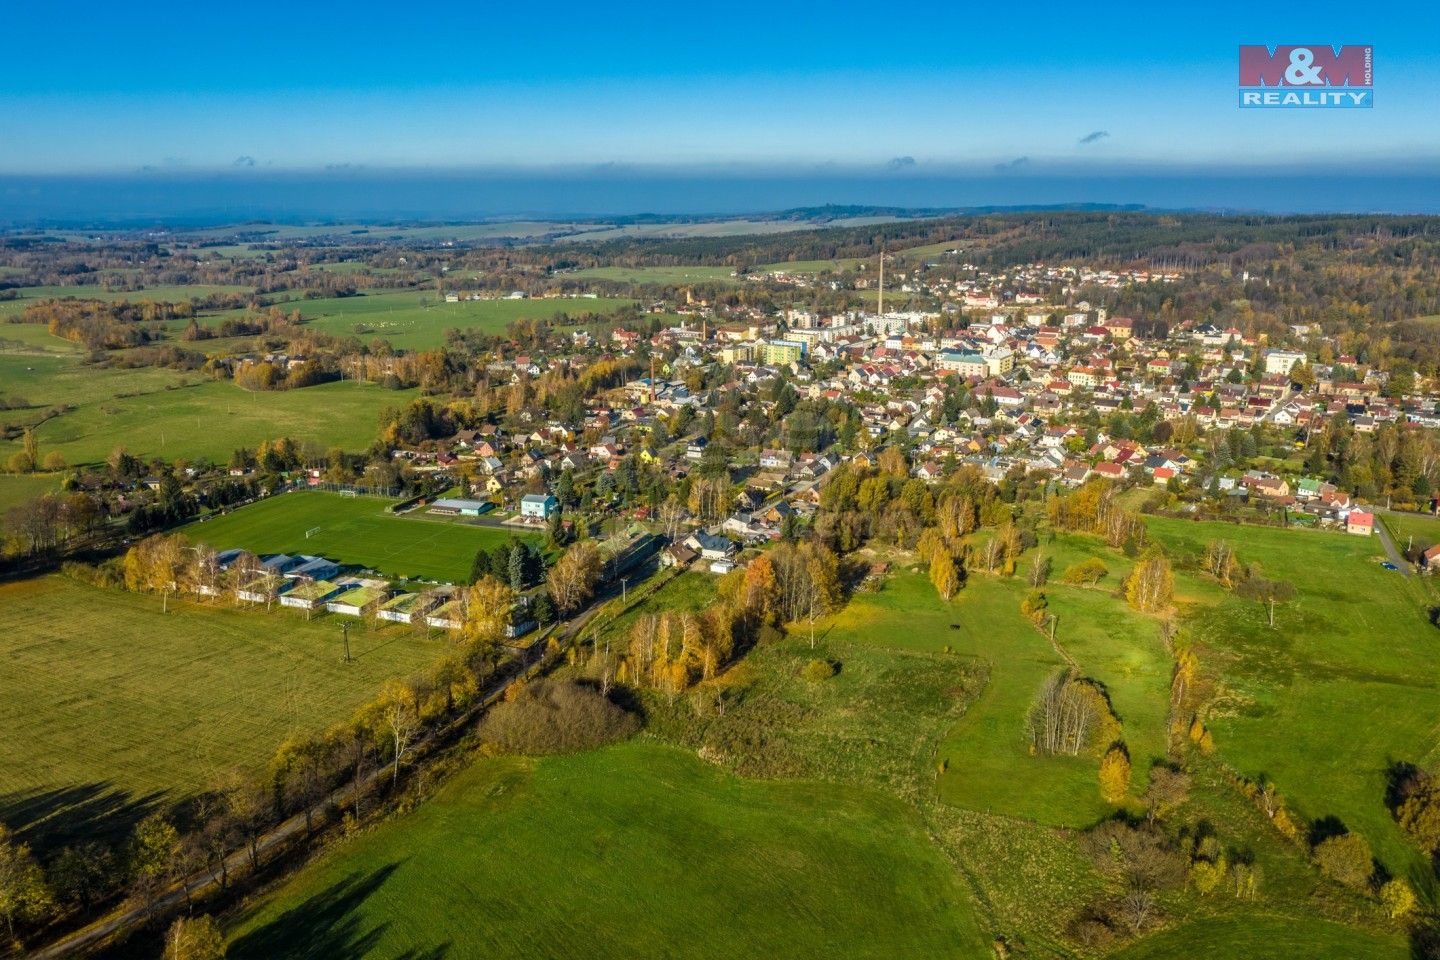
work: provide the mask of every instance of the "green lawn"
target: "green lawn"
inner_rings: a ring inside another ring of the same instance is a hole
[[[1192,600],[1184,627],[1201,645],[1201,667],[1221,681],[1220,693],[1209,716],[1218,755],[1250,777],[1271,776],[1295,810],[1309,820],[1333,815],[1368,838],[1382,864],[1402,876],[1424,868],[1416,850],[1402,838],[1383,802],[1387,764],[1401,760],[1432,766],[1440,761],[1437,719],[1440,715],[1440,691],[1434,665],[1440,634],[1425,618],[1430,598],[1421,577],[1408,578],[1379,566],[1384,551],[1377,538],[1352,537],[1340,533],[1150,519],[1150,531],[1178,558],[1198,556],[1209,540],[1223,538],[1234,544],[1242,562],[1260,561],[1267,576],[1288,581],[1298,589],[1297,599],[1277,609],[1275,630],[1269,627],[1262,605],[1234,597],[1193,576],[1180,576],[1176,587]]]
[[[57,450],[71,464],[100,462],[118,445],[141,457],[161,456],[167,459],[208,457],[224,463],[237,447],[252,448],[262,441],[283,436],[351,449],[367,448],[377,434],[379,411],[388,406],[403,406],[415,391],[391,391],[374,384],[335,382],[293,391],[248,392],[227,381],[206,381],[198,375],[153,368],[124,370],[88,367],[68,358],[0,356],[0,378],[33,405],[29,410],[4,412],[5,420],[34,424],[55,404],[76,404],[76,409],[47,420],[36,429],[42,454]],[[0,463],[20,448],[17,441],[0,443]]]
[[[275,496],[209,520],[193,522],[183,530],[193,541],[206,543],[217,549],[242,548],[258,553],[302,553],[322,555],[341,563],[364,565],[392,577],[430,579],[461,583],[467,581],[475,553],[482,547],[490,548],[516,535],[507,529],[441,520],[426,520],[423,514],[396,516],[385,511],[390,501],[366,497],[344,497],[337,494],[304,491]],[[317,526],[321,530],[308,539],[304,534]]]
[[[48,843],[123,830],[155,803],[182,798],[230,767],[259,768],[289,732],[318,732],[372,698],[387,677],[410,675],[437,659],[446,645],[398,626],[381,630],[351,620],[350,642],[355,662],[342,663],[340,626],[332,617],[308,622],[294,610],[207,606],[171,599],[169,614],[162,614],[160,597],[91,587],[58,575],[0,586],[0,723],[7,732],[0,744],[0,822],[37,831]]]
[[[504,757],[476,762],[409,816],[366,833],[305,870],[230,926],[230,958],[302,957],[595,958],[875,957],[986,958],[989,948],[967,906],[968,897],[941,854],[929,844],[915,814],[898,801],[871,792],[828,784],[746,781],[712,768],[683,750],[638,741],[595,752],[530,761]]]
[[[608,314],[635,303],[632,299],[585,298],[443,302],[433,289],[369,293],[347,298],[283,301],[276,304],[283,310],[299,309],[311,328],[336,336],[358,335],[365,340],[380,336],[399,349],[425,349],[443,346],[447,329],[472,329],[491,334],[502,333],[511,322],[527,319],[548,319],[560,313],[575,317],[586,313]],[[449,289],[463,289],[463,281],[457,278],[446,283]]]

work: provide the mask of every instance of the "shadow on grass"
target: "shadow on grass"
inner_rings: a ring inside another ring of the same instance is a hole
[[[366,874],[354,873],[287,910],[270,922],[236,939],[227,950],[227,956],[235,960],[270,960],[274,958],[322,958],[326,960],[360,960],[378,949],[391,922],[387,920],[371,926],[362,912],[365,901],[380,889],[400,864],[393,863]],[[429,947],[413,946],[398,954],[386,954],[386,960],[445,960],[452,946],[447,942]]]
[[[168,798],[161,792],[137,795],[106,782],[95,783],[0,794],[0,822],[7,826],[43,858],[47,858],[64,846],[80,841],[96,841],[111,845],[122,842],[145,817],[168,806]]]

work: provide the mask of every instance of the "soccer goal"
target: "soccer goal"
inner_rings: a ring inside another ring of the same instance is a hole
[[[351,489],[343,489],[338,492],[343,497],[349,497],[353,498],[358,496],[358,491]]]
[[[319,533],[323,529],[319,526],[310,529],[305,532],[305,538],[308,539],[314,535]]]

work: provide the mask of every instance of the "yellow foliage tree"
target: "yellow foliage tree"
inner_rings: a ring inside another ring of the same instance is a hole
[[[1101,761],[1099,772],[1099,780],[1102,797],[1109,803],[1120,804],[1129,792],[1131,779],[1131,763],[1125,745],[1116,743],[1108,749]]]
[[[1166,609],[1173,600],[1174,582],[1171,565],[1158,548],[1152,546],[1143,553],[1125,584],[1126,599],[1131,606],[1140,612],[1151,613]]]

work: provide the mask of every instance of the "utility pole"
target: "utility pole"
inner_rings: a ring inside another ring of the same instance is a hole
[[[344,642],[344,662],[349,663],[353,662],[348,641],[348,621],[342,623],[342,627]]]

